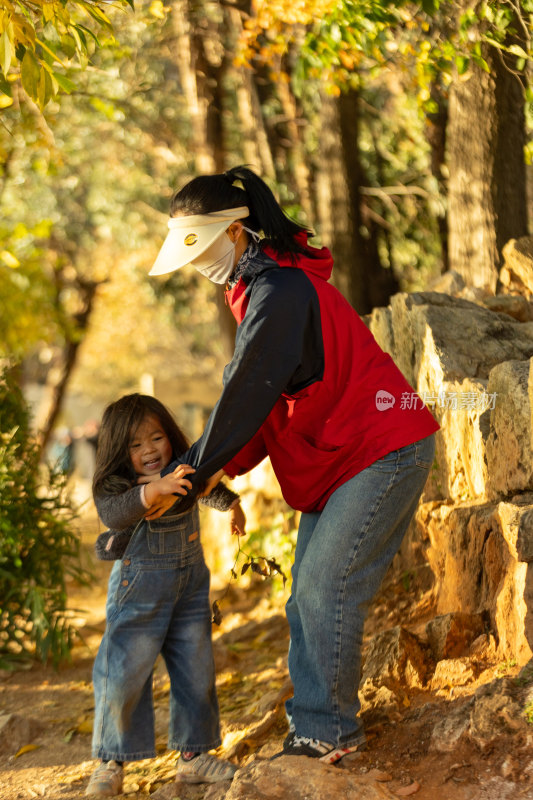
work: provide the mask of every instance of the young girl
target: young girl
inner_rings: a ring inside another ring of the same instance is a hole
[[[208,753],[221,744],[211,637],[211,615],[209,599],[209,573],[200,543],[198,506],[195,501],[183,496],[161,517],[151,520],[160,499],[173,495],[185,495],[191,485],[186,476],[195,470],[184,464],[161,479],[158,473],[187,448],[187,441],[168,410],[154,397],[131,393],[108,407],[104,413],[99,439],[93,485],[95,503],[102,522],[114,529],[104,535],[100,545],[107,558],[116,558],[109,580],[106,610],[107,625],[93,669],[95,704],[93,756],[102,759],[87,787],[86,795],[113,796],[122,792],[123,762],[155,757],[154,714],[152,696],[153,669],[159,653],[164,657],[170,680],[169,748],[180,751],[176,777],[191,783],[231,780],[237,767]],[[230,510],[232,531],[243,535],[245,520],[237,495],[220,483],[203,501],[221,510]]]

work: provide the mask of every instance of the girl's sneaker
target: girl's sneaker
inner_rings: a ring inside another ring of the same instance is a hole
[[[101,762],[91,776],[85,794],[89,796],[112,797],[116,795],[121,794],[123,782],[123,766],[112,760],[107,762]]]
[[[238,767],[227,761],[219,759],[208,753],[201,753],[188,761],[180,757],[177,763],[176,780],[188,783],[214,783],[224,781],[231,781]]]

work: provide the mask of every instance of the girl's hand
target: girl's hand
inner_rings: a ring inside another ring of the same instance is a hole
[[[168,474],[163,477],[158,477],[147,484],[142,475],[138,480],[138,483],[145,483],[145,500],[150,512],[154,504],[158,501],[160,497],[177,495],[187,495],[189,489],[192,489],[192,483],[184,476],[194,473],[195,469],[185,464],[180,464],[173,472]],[[176,501],[174,499],[172,504]],[[169,507],[168,504],[165,509]]]
[[[244,536],[245,534],[246,516],[239,502],[230,509],[230,523],[231,533],[238,536]]]
[[[196,470],[188,465],[182,463],[172,472],[161,478],[158,485],[161,494],[175,494],[186,495],[191,488],[192,490],[192,483],[184,476],[194,473]]]
[[[203,497],[208,495],[212,490],[220,481],[225,474],[223,469],[221,469],[207,479],[204,489],[198,495],[198,497]]]

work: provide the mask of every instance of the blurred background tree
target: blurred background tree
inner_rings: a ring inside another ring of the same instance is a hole
[[[80,563],[80,545],[75,526],[76,511],[66,490],[66,476],[59,470],[49,470],[39,463],[39,453],[29,432],[29,411],[9,365],[2,362],[0,369],[0,669],[12,669],[36,656],[44,662],[49,658],[56,665],[67,657],[76,633],[67,604],[66,576],[84,582],[89,575]]]

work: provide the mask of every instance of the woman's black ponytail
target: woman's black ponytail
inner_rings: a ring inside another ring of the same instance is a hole
[[[308,253],[305,247],[295,241],[295,237],[299,232],[311,233],[308,229],[288,218],[279,205],[266,183],[250,169],[244,166],[237,166],[221,174],[196,177],[175,194],[171,201],[170,216],[200,214],[204,214],[241,206],[248,206],[251,215],[245,219],[246,226],[255,231],[264,233],[263,244],[271,246],[277,253],[287,253],[293,255],[304,252]],[[240,183],[242,187],[235,184]]]

